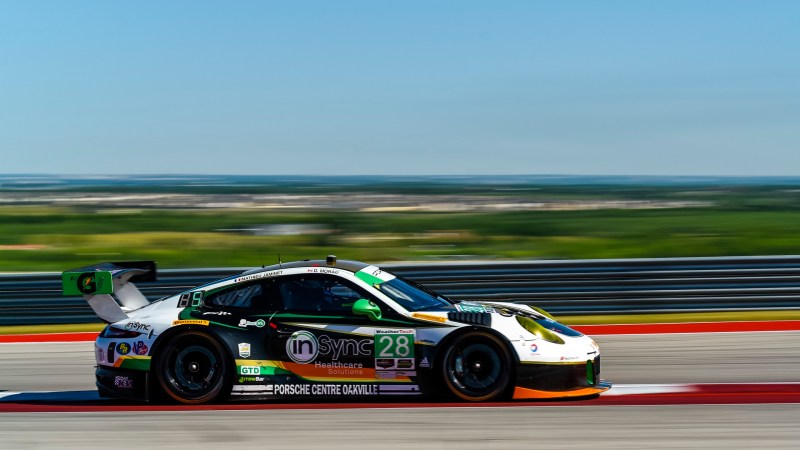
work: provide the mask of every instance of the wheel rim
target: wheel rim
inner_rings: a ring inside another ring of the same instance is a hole
[[[196,398],[206,395],[214,389],[221,379],[221,358],[213,351],[202,345],[191,345],[175,349],[167,365],[167,380],[172,390],[183,397],[188,398]]]
[[[503,367],[501,359],[496,350],[486,343],[468,343],[453,348],[447,359],[447,375],[452,385],[464,394],[473,397],[479,397],[489,395],[497,390],[503,375]]]

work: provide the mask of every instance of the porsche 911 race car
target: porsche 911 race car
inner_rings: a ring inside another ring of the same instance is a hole
[[[600,355],[594,340],[558,322],[541,310],[515,303],[455,301],[371,264],[328,258],[324,260],[292,262],[251,270],[150,303],[133,283],[155,281],[155,262],[104,263],[62,273],[63,295],[82,295],[100,318],[109,324],[96,339],[96,384],[102,396],[142,400],[170,400],[190,404],[236,399],[264,399],[381,398],[403,395],[424,395],[472,401],[596,396],[612,385],[599,379]]]

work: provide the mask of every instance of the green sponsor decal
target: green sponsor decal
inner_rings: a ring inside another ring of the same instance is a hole
[[[150,371],[151,361],[151,357],[147,356],[148,357],[134,357],[124,358],[120,364],[120,368],[133,370],[146,371]]]
[[[377,330],[375,336],[375,358],[414,358],[414,335],[413,331],[395,332],[392,330]]]
[[[259,328],[263,328],[266,324],[266,323],[263,319],[259,319],[255,321],[251,321],[244,319],[240,319],[238,326],[241,327],[255,326]]]
[[[242,366],[237,366],[238,370],[237,371],[239,375],[264,376],[283,375],[287,375],[292,374],[292,372],[278,367],[272,366],[256,366],[240,365]]]
[[[368,273],[362,272],[364,271],[355,272],[355,276],[368,284],[372,285],[379,284],[385,281],[381,279]]]
[[[90,272],[64,272],[62,275],[62,288],[64,296],[72,296],[109,294],[113,293],[112,273],[107,271],[94,271]]]
[[[385,272],[377,266],[368,266],[355,273],[355,276],[368,284],[373,285],[380,285],[380,284],[391,280],[395,278],[395,276],[387,272]]]

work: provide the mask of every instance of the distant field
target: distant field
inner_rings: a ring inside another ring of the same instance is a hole
[[[403,260],[561,258],[607,258],[800,254],[800,209],[796,207],[797,195],[789,191],[781,196],[760,191],[721,197],[708,192],[697,197],[716,202],[713,208],[638,210],[536,211],[469,213],[373,213],[338,211],[314,211],[293,213],[237,209],[175,210],[146,209],[138,211],[95,208],[40,206],[0,206],[0,271],[57,271],[105,260],[157,260],[161,268],[248,266],[277,263],[279,252],[283,260],[323,257],[331,252],[345,258],[377,262]],[[254,235],[254,231],[220,231],[260,229],[271,224],[307,224],[315,232],[296,235]],[[676,197],[670,191],[661,197]]]

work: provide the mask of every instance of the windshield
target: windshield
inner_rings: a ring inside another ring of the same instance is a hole
[[[453,305],[443,296],[407,280],[398,277],[374,286],[376,288],[407,310],[412,312],[415,311],[439,309],[447,309]]]

